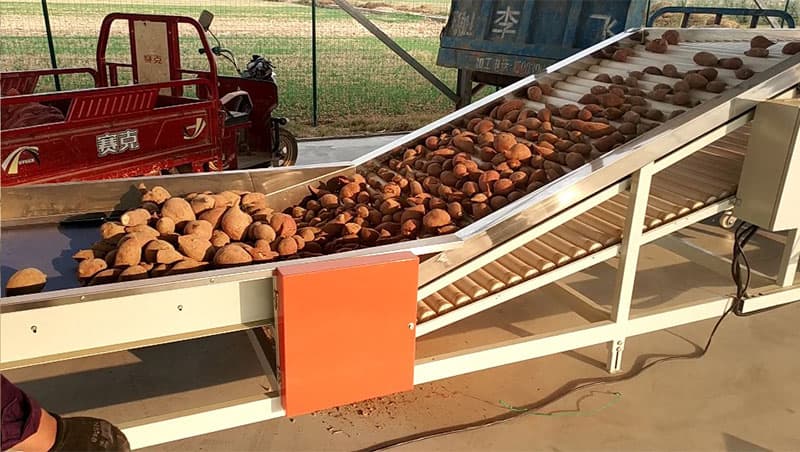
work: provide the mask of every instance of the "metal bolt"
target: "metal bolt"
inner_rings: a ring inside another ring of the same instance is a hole
[[[214,278],[210,278],[209,281],[209,283],[213,283],[211,284],[215,283],[215,279]]]
[[[31,326],[31,330],[33,333],[37,333],[38,328],[36,327],[38,326],[35,325]]]
[[[182,305],[178,305],[177,308],[178,311],[182,311],[183,310],[183,306]]]
[[[409,330],[413,330],[415,326],[416,325],[412,322],[409,322],[408,324],[408,328]]]
[[[86,297],[87,296],[83,295],[80,297],[80,301],[85,301]]]

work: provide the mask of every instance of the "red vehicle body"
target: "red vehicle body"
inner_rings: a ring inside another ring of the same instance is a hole
[[[104,18],[97,47],[96,68],[52,69],[2,73],[0,77],[2,119],[0,137],[1,184],[5,186],[24,184],[117,178],[178,172],[218,171],[237,168],[237,152],[242,149],[268,153],[273,152],[277,125],[271,115],[277,104],[277,85],[272,81],[220,76],[203,28],[193,19],[185,17],[114,13]],[[181,68],[178,24],[185,24],[197,31],[208,63],[207,71]],[[35,93],[41,77],[84,73],[93,79],[94,88],[66,91]],[[125,23],[129,31],[131,55],[129,63],[108,61],[106,55],[112,23],[117,21]],[[120,69],[130,70],[132,84],[120,85]]]

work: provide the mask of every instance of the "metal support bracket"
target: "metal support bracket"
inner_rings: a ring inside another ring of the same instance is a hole
[[[346,0],[333,0],[339,7],[375,36],[391,50],[407,63],[441,92],[454,102],[459,102],[459,96],[455,93],[443,82],[406,51]]]

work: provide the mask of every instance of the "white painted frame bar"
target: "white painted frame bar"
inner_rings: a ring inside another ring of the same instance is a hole
[[[234,281],[116,297],[112,299],[89,300],[79,303],[43,307],[2,313],[0,317],[0,369],[7,369],[111,352],[245,329],[265,324],[273,318],[273,279],[269,277],[246,281]]]
[[[798,260],[800,260],[800,234],[797,229],[792,229],[787,234],[778,274],[775,282],[782,287],[787,287],[793,285],[796,275],[798,267]]]
[[[119,426],[127,438],[132,449],[139,449],[246,425],[285,416],[285,411],[282,406],[280,396],[261,395],[197,408],[155,417],[146,418]]]
[[[643,245],[642,241],[644,221],[655,164],[651,163],[644,166],[632,176],[631,197],[627,210],[620,248],[620,261],[617,269],[614,293],[614,301],[611,312],[611,321],[620,326],[619,331],[625,331],[625,325],[629,322],[631,304],[640,250]],[[612,373],[618,372],[621,368],[621,360],[626,338],[622,335],[609,343],[608,371]]]

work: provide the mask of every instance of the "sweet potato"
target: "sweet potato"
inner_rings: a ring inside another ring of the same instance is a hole
[[[769,56],[769,50],[765,48],[752,48],[744,52],[744,54],[750,57],[763,58],[765,58]]]
[[[769,39],[762,35],[757,35],[751,39],[750,44],[751,48],[757,48],[766,49],[771,46],[775,44],[775,42]]]
[[[687,93],[691,90],[691,86],[688,82],[684,80],[680,80],[673,85],[673,91],[677,93],[678,92],[687,92]]]
[[[129,266],[138,264],[142,259],[142,248],[143,244],[139,240],[131,239],[123,241],[117,250],[114,262],[114,266],[117,267]]]
[[[705,90],[714,93],[720,93],[724,91],[726,87],[726,83],[722,81],[718,80],[716,80],[708,83]]]
[[[718,58],[713,54],[709,52],[702,51],[697,53],[693,57],[693,61],[697,64],[701,66],[711,67],[716,66],[718,62]]]
[[[36,293],[40,292],[46,284],[47,277],[43,272],[36,268],[29,267],[18,270],[10,277],[6,284],[6,296],[12,296]]]
[[[150,269],[149,274],[152,277],[157,277],[166,275],[170,269],[170,265],[161,263],[160,264],[156,264]]]
[[[237,265],[248,264],[252,262],[252,257],[245,248],[235,243],[231,243],[223,247],[216,251],[213,261],[215,265],[222,267],[232,266]]]
[[[430,136],[425,139],[425,146],[430,150],[435,150],[438,148],[440,140],[437,136]]]
[[[655,39],[649,42],[645,45],[645,49],[651,52],[656,53],[660,53],[662,54],[667,52],[668,48],[668,44],[667,40],[658,38],[660,39]]]
[[[606,107],[618,107],[624,103],[625,103],[625,98],[612,92],[605,94],[599,96],[600,104]]]
[[[119,277],[123,270],[118,268],[108,268],[97,273],[92,277],[88,284],[88,285],[92,285],[105,284],[117,281]]]
[[[612,83],[611,76],[607,74],[603,73],[602,73],[595,76],[594,80],[597,81],[605,83]]]
[[[644,113],[644,117],[651,120],[656,121],[663,121],[664,117],[664,113],[660,110],[656,109],[649,109]]]
[[[209,267],[209,263],[195,260],[195,259],[188,258],[179,261],[172,265],[166,273],[166,274],[171,275],[185,274],[188,273],[205,270]]]
[[[516,137],[512,134],[508,133],[499,133],[495,135],[493,146],[495,150],[501,153],[508,151],[509,149],[517,143]]]
[[[494,184],[493,189],[493,193],[499,195],[506,195],[514,190],[514,183],[508,178],[499,178]]]
[[[730,58],[725,58],[718,60],[717,66],[725,69],[736,70],[742,67],[743,63],[742,59],[735,57]]]
[[[175,250],[172,244],[164,240],[157,239],[151,241],[144,245],[143,250],[143,257],[146,262],[153,263],[157,263],[157,255],[158,251],[163,250]]]
[[[782,53],[788,55],[793,55],[799,52],[800,52],[800,41],[794,41],[796,42],[791,42],[786,44],[782,49]]]
[[[258,247],[246,249],[251,256],[254,263],[259,263],[272,261],[279,256],[279,253],[268,248]]]
[[[200,261],[212,260],[215,249],[209,240],[197,236],[189,235],[178,237],[178,244],[180,252],[187,257]]]
[[[535,102],[541,102],[544,97],[544,92],[543,94],[542,89],[537,86],[531,86],[526,93],[529,99]]]
[[[211,209],[215,207],[215,198],[211,196],[203,194],[199,194],[199,195],[193,198],[190,202],[193,212],[197,215],[207,210]]]
[[[170,193],[163,187],[159,186],[156,186],[151,189],[143,193],[141,198],[142,202],[152,202],[159,205],[163,204],[165,201],[171,197]]]
[[[103,253],[96,252],[95,250],[89,249],[82,249],[72,255],[72,257],[75,261],[80,262],[84,260],[98,257],[102,257]]]
[[[670,45],[676,45],[679,43],[680,39],[680,35],[678,31],[676,30],[666,30],[662,35],[662,39],[664,39]]]
[[[160,249],[156,251],[156,255],[155,264],[173,264],[185,258],[186,257],[174,249]]]
[[[735,71],[735,75],[738,79],[745,80],[751,78],[755,73],[752,69],[745,67],[743,67]]]
[[[520,99],[511,99],[501,104],[498,108],[496,114],[496,119],[502,119],[505,115],[513,110],[520,110],[524,105],[524,101]]]
[[[570,120],[568,127],[571,130],[576,130],[591,138],[598,138],[612,133],[615,129],[612,125],[595,122],[589,122],[578,120]]]
[[[247,208],[263,208],[267,207],[267,202],[265,193],[255,192],[249,192],[241,196],[240,201],[241,206]]]
[[[708,84],[708,80],[703,76],[697,73],[689,73],[684,77],[684,81],[693,89],[703,89]]]
[[[580,111],[579,107],[573,104],[567,104],[559,108],[559,114],[562,118],[569,119],[575,119]],[[588,103],[593,103],[592,101]]]
[[[177,197],[172,197],[165,201],[162,206],[161,213],[162,216],[171,218],[175,223],[177,228],[182,228],[186,222],[191,221],[196,219],[195,214],[190,205],[185,199]]]
[[[244,236],[249,226],[253,221],[252,217],[242,211],[238,205],[228,208],[219,223],[221,228],[232,240],[237,241],[241,240]]]
[[[173,219],[166,217],[162,217],[156,222],[155,229],[162,235],[174,233],[175,229],[175,223]]]
[[[529,147],[523,144],[519,143],[512,146],[508,151],[504,152],[504,156],[509,160],[515,160],[524,161],[531,158],[532,153]]]
[[[213,232],[213,225],[207,221],[203,220],[194,220],[186,224],[183,231],[185,235],[193,235],[205,240],[210,240]]]
[[[138,208],[126,212],[121,216],[120,221],[123,226],[130,226],[140,224],[147,224],[152,216],[150,212],[145,209]]]
[[[699,74],[706,78],[709,82],[712,81],[716,80],[718,76],[718,71],[713,68],[707,67],[697,72]]]
[[[443,209],[436,208],[425,214],[423,218],[423,223],[425,227],[430,228],[435,228],[447,225],[447,224],[451,223],[451,219],[450,215],[447,211]]]
[[[148,271],[143,265],[137,264],[128,267],[121,271],[118,278],[120,282],[137,280],[144,279],[148,278]]]
[[[87,259],[80,262],[78,266],[77,273],[79,279],[84,281],[92,278],[96,274],[101,271],[106,269],[108,266],[105,260],[98,258],[91,259]]]
[[[296,234],[297,228],[297,223],[289,216],[284,214],[276,213],[270,219],[269,224],[279,237],[290,237]]]
[[[691,98],[687,92],[676,92],[672,97],[671,102],[675,105],[683,106],[687,106],[691,105]]]

